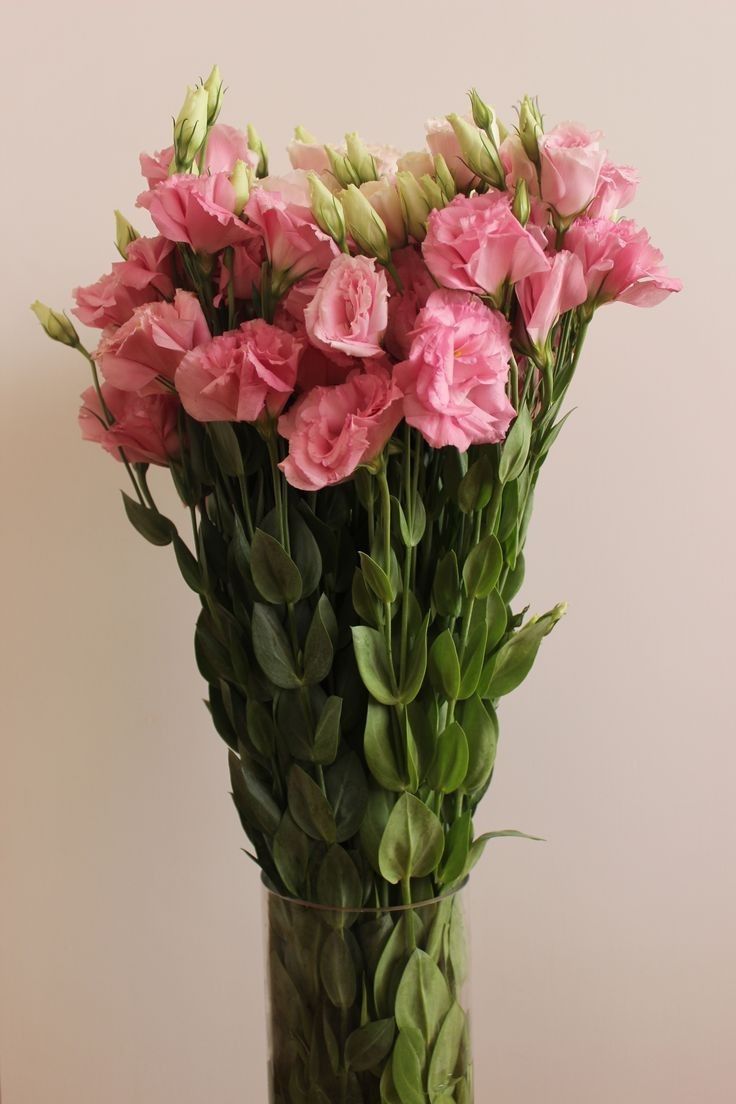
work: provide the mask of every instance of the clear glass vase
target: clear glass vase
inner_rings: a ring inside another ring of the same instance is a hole
[[[469,946],[464,907],[465,890],[436,899],[405,906],[354,910],[334,908],[286,898],[264,887],[264,907],[269,1055],[269,1101],[278,1104],[472,1104],[473,1096],[468,997]]]

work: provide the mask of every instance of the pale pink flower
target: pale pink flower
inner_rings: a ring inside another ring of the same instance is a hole
[[[449,121],[444,118],[429,119],[426,125],[428,147],[433,155],[442,155],[457,186],[461,190],[467,189],[470,184],[479,178],[465,164],[457,137]],[[466,116],[467,121],[473,121]]]
[[[647,231],[631,220],[611,221],[607,219],[581,218],[572,225],[565,237],[565,247],[581,260],[588,292],[587,300],[592,306],[618,300],[639,306],[655,306],[670,294],[681,290],[682,282],[678,279],[670,277],[663,265],[663,254],[652,245]]]
[[[383,221],[386,227],[389,244],[393,250],[406,244],[407,233],[402,210],[401,200],[395,184],[393,178],[384,175],[380,180],[366,182],[360,185],[360,190]]]
[[[176,373],[175,383],[183,405],[189,414],[199,421],[235,421],[254,422],[266,415],[277,416],[294,390],[302,343],[289,333],[259,318],[243,323],[238,330],[229,331],[194,349],[182,360]]]
[[[505,179],[507,188],[513,193],[519,180],[523,179],[526,183],[531,196],[539,196],[539,181],[536,166],[528,157],[518,134],[514,132],[510,132],[501,143],[499,149],[499,155],[506,174]]]
[[[290,484],[300,490],[313,491],[349,478],[358,466],[372,460],[381,452],[401,418],[401,396],[387,368],[372,360],[361,370],[355,369],[345,382],[331,387],[318,386],[306,392],[278,422],[279,433],[289,441],[289,454],[280,466]]]
[[[249,149],[247,137],[244,133],[226,124],[217,123],[209,130],[202,173],[232,173],[236,160],[241,160],[255,170],[258,163],[258,155]],[[141,170],[150,188],[167,179],[174,156],[174,149],[173,145],[157,152],[152,156],[144,153],[140,155]]]
[[[251,223],[258,227],[264,238],[267,255],[273,270],[288,283],[293,283],[311,271],[324,272],[339,251],[335,242],[317,226],[310,207],[285,200],[282,194],[258,187],[251,192],[245,211]]]
[[[401,292],[391,279],[388,307],[388,323],[384,343],[388,351],[400,361],[409,355],[412,338],[412,333],[419,312],[425,305],[430,294],[437,290],[437,285],[422,257],[420,250],[414,246],[409,246],[393,253],[393,264],[401,282]]]
[[[114,420],[109,429],[106,425],[106,420],[95,388],[91,386],[81,395],[83,403],[78,421],[84,439],[99,444],[115,458],[121,461],[120,448],[124,449],[127,460],[132,463],[167,465],[178,456],[180,448],[178,425],[179,400],[172,394],[141,395],[117,389],[110,382],[104,382],[101,387],[104,403]]]
[[[553,256],[551,269],[530,275],[516,285],[516,295],[520,304],[528,336],[536,346],[541,347],[558,319],[561,315],[585,302],[588,293],[580,259],[564,249]]]
[[[287,151],[291,165],[296,170],[314,171],[318,173],[329,173],[330,165],[324,144],[316,142],[307,142],[294,138],[287,147]]]
[[[364,255],[352,256],[340,253],[330,264],[304,314],[306,329],[311,342],[325,351],[335,351],[353,357],[368,358],[382,353],[381,343],[387,326],[388,287],[384,269],[377,269],[375,260]]]
[[[564,123],[539,137],[541,196],[560,217],[566,218],[583,212],[596,193],[602,169],[606,156],[599,143],[600,133],[591,133],[576,123]]]
[[[72,312],[83,324],[99,328],[121,325],[129,319],[137,306],[163,298],[169,298],[173,295],[175,271],[172,256],[173,244],[162,237],[142,238],[130,243],[126,260],[114,263],[110,272],[91,285],[74,289],[76,305]]]
[[[405,153],[398,159],[397,166],[397,171],[408,171],[419,180],[424,175],[434,176],[435,170],[434,161],[432,155],[426,150],[419,151],[410,151]]]
[[[429,216],[426,237],[422,245],[422,251],[428,267],[439,283],[445,287],[496,296],[507,281],[513,283],[535,272],[547,270],[549,262],[537,241],[518,221],[512,213],[511,201],[507,193],[490,191],[484,194],[467,197],[458,194],[445,209],[432,211]]]
[[[262,236],[255,229],[249,226],[249,238],[231,247],[232,252],[229,256],[227,252],[219,256],[219,266],[217,282],[218,292],[214,299],[215,307],[227,301],[227,291],[232,277],[233,283],[233,290],[235,299],[252,299],[254,286],[259,287],[261,266],[266,257]]]
[[[235,214],[236,198],[235,191],[226,172],[200,176],[184,174],[173,175],[138,197],[137,204],[149,210],[152,219],[160,233],[170,241],[187,244],[196,251],[213,254],[247,239],[250,233],[241,218]]]
[[[631,166],[619,165],[606,161],[602,167],[596,194],[586,210],[586,216],[593,218],[610,218],[617,211],[631,203],[635,196],[639,181],[639,173]]]
[[[515,412],[505,393],[510,354],[509,323],[499,312],[491,310],[472,294],[443,290],[433,292],[417,319],[409,358],[394,368],[394,378],[404,396],[404,415],[408,423],[418,429],[433,448],[451,445],[465,452],[471,444],[496,443],[504,438]]]
[[[157,151],[152,155],[141,153],[139,160],[141,172],[150,188],[167,179],[169,175],[169,170],[174,157],[174,148],[172,144],[161,151]]]
[[[159,392],[166,389],[158,377],[171,382],[182,357],[194,347],[210,339],[209,330],[197,297],[188,291],[178,290],[172,303],[165,301],[145,304],[134,311],[130,319],[117,329],[104,334],[94,355],[107,381],[120,390],[133,391],[143,394]]]

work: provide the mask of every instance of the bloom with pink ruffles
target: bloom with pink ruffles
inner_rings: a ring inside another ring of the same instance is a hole
[[[631,220],[611,221],[607,219],[582,218],[575,222],[565,235],[565,247],[581,260],[588,293],[587,300],[591,307],[617,300],[644,307],[656,305],[670,294],[682,290],[681,280],[670,277],[663,265],[663,254],[652,245],[647,231]]]
[[[237,160],[241,160],[254,169],[258,166],[258,155],[249,149],[247,137],[244,133],[231,126],[218,122],[209,130],[202,169],[203,174],[210,173],[231,173]],[[150,188],[167,179],[174,154],[173,145],[157,152],[152,156],[144,153],[140,155],[141,171]]]
[[[119,389],[144,394],[159,392],[165,389],[157,377],[173,382],[176,370],[183,356],[196,346],[210,339],[209,329],[197,297],[188,291],[178,290],[172,302],[149,303],[137,308],[129,320],[116,330],[104,334],[94,355],[107,381]]]
[[[175,384],[187,413],[199,421],[234,421],[255,422],[266,414],[272,416],[279,414],[295,387],[298,362],[304,344],[291,334],[261,319],[255,319],[244,323],[236,330],[226,332],[190,352],[182,361],[176,373]]]
[[[140,193],[137,205],[148,209],[154,223],[161,234],[171,241],[187,244],[196,251],[213,254],[247,239],[250,233],[241,218],[235,213],[236,193],[226,173],[216,173],[211,175],[197,176],[186,174],[174,174],[155,186],[152,190]]]
[[[179,400],[172,394],[141,395],[118,389],[107,381],[100,386],[104,403],[113,420],[108,429],[107,420],[95,388],[91,386],[82,395],[83,404],[78,421],[84,439],[99,444],[115,458],[121,461],[120,449],[124,450],[126,459],[132,463],[167,465],[178,456],[180,447],[178,424]]]
[[[639,174],[634,168],[624,165],[618,165],[607,160],[602,167],[597,190],[593,199],[586,209],[586,216],[593,218],[610,218],[617,211],[631,203],[635,196],[639,181]]]
[[[294,138],[287,147],[287,151],[291,165],[296,170],[314,171],[320,174],[330,172],[330,162],[324,144],[316,142],[310,142]]]
[[[304,314],[306,330],[311,342],[325,351],[333,351],[354,357],[368,358],[382,353],[381,343],[387,326],[388,287],[384,269],[377,269],[375,259],[363,255],[353,256],[340,253],[330,264]]]
[[[394,252],[392,259],[395,271],[401,283],[401,291],[392,279],[388,307],[388,325],[385,336],[384,343],[388,351],[399,360],[405,359],[409,354],[414,326],[419,312],[425,305],[429,296],[437,289],[437,285],[426,265],[419,250],[412,245]]]
[[[289,441],[289,455],[280,465],[290,485],[302,490],[313,491],[348,479],[359,465],[369,462],[381,452],[400,420],[402,411],[401,395],[387,368],[372,360],[361,370],[355,369],[343,383],[330,387],[316,387],[306,392],[278,422],[279,433]]]
[[[445,209],[431,211],[428,221],[426,237],[422,245],[422,251],[429,270],[440,284],[448,288],[498,296],[507,281],[513,283],[535,272],[545,271],[550,264],[542,248],[531,234],[521,225],[512,212],[510,198],[506,193],[490,191],[484,194],[467,197],[458,194]]]
[[[442,155],[457,186],[461,190],[466,189],[477,177],[465,164],[458,139],[453,128],[446,118],[428,120],[426,127],[426,138],[429,149],[434,156]],[[465,116],[467,121],[472,121],[469,117]]]
[[[590,132],[578,124],[565,123],[540,136],[539,141],[541,196],[561,218],[568,218],[583,212],[598,190],[601,171],[607,156],[599,143],[600,134]]]
[[[172,256],[173,244],[161,236],[150,238],[141,237],[129,245],[126,260],[113,263],[111,272],[103,276],[93,284],[74,289],[76,304],[73,313],[83,324],[99,328],[122,325],[130,318],[136,307],[161,298],[169,298],[173,295],[175,271]]]
[[[269,261],[273,270],[287,286],[313,271],[324,272],[339,251],[335,242],[317,226],[310,207],[286,201],[279,192],[273,192],[261,187],[255,187],[244,210],[251,223],[258,227],[263,236]]]
[[[538,347],[543,346],[553,326],[561,315],[585,302],[587,295],[587,288],[580,259],[564,249],[553,256],[551,268],[545,272],[533,274],[518,283],[515,288],[529,338]]]
[[[252,227],[248,227],[251,236],[230,248],[233,252],[221,255],[219,259],[219,269],[217,281],[218,292],[214,299],[215,306],[219,306],[227,297],[230,280],[233,280],[233,294],[236,299],[251,299],[253,295],[253,288],[259,286],[261,265],[265,259],[265,251],[261,234]]]
[[[471,294],[442,289],[433,293],[418,316],[409,357],[394,369],[394,379],[404,395],[404,414],[407,422],[418,429],[433,448],[452,446],[464,451],[472,444],[500,442],[505,436],[515,412],[506,395],[506,384],[511,353],[508,322],[499,312],[492,310]]]

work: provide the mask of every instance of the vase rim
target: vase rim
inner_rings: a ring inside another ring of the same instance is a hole
[[[383,906],[379,905],[358,907],[334,906],[288,896],[273,888],[266,879],[265,873],[261,872],[260,880],[264,892],[271,897],[277,898],[291,905],[300,906],[306,909],[331,913],[340,913],[361,915],[409,912],[435,905],[451,900],[466,888],[469,881],[469,876],[465,877],[462,882],[451,891],[439,896],[406,904]]]

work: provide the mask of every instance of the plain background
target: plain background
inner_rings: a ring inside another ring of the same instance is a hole
[[[224,747],[210,728],[191,647],[195,600],[180,581],[170,551],[148,547],[125,522],[119,498],[121,471],[79,438],[74,417],[87,374],[80,358],[45,339],[27,308],[34,298],[68,308],[73,285],[93,281],[113,260],[113,207],[139,222],[137,152],[165,146],[186,85],[218,61],[230,87],[223,118],[234,125],[253,120],[271,145],[276,169],[294,123],[334,141],[347,129],[409,149],[421,145],[424,118],[461,108],[472,83],[506,116],[524,92],[538,93],[550,121],[575,118],[603,129],[614,157],[639,166],[643,181],[634,210],[687,288],[654,312],[610,306],[597,316],[573,394],[576,410],[544,471],[531,538],[525,599],[538,611],[567,598],[570,614],[549,640],[527,685],[504,704],[502,751],[478,827],[518,827],[549,842],[497,841],[473,880],[476,1050],[479,1104],[721,1104],[736,1097],[736,965],[734,653],[733,344],[733,17],[730,2],[510,3],[235,4],[43,2],[6,8],[4,38],[2,258],[2,539],[2,765],[0,777],[0,1069],[3,1104],[255,1104],[266,1099],[259,885],[230,803]]]

